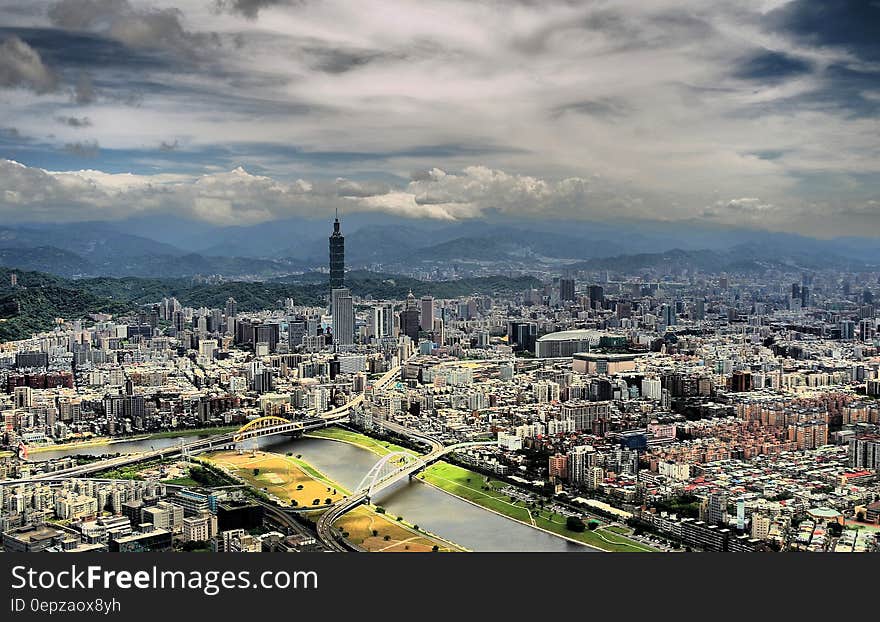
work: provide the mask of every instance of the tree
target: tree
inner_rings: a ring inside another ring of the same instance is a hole
[[[434,545],[432,548],[432,552],[437,552],[439,551],[439,547],[438,545]]]
[[[332,504],[332,499],[330,498],[328,498],[325,500],[325,504],[328,505]]]
[[[389,541],[391,536],[386,534],[383,538],[384,541]]]
[[[599,526],[599,522],[594,520],[590,520],[587,525],[589,530],[594,530]]]
[[[299,491],[303,490],[304,486],[302,484],[298,484],[300,485],[297,485],[296,490]]]
[[[253,471],[253,476],[257,477],[260,473],[260,469],[258,468],[254,468]]]
[[[570,531],[580,532],[584,532],[586,527],[582,519],[576,516],[569,516],[566,520],[566,528]]]
[[[372,530],[372,534],[374,537],[378,536],[378,530],[374,529]]]

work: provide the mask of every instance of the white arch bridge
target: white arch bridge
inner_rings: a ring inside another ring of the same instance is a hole
[[[369,503],[372,497],[405,477],[410,477],[430,464],[453,452],[469,447],[495,445],[497,441],[479,442],[466,442],[448,446],[432,441],[432,452],[421,456],[408,452],[394,452],[383,457],[369,470],[355,491],[349,496],[337,502],[323,513],[317,523],[317,533],[322,542],[332,550],[341,551],[352,549],[359,550],[356,546],[345,542],[333,525],[341,516],[363,503]],[[428,440],[425,436],[420,440]]]
[[[411,476],[426,466],[425,462],[419,457],[407,452],[394,452],[384,456],[368,471],[355,490],[366,494],[367,502],[375,494],[400,479],[399,475],[404,472]]]

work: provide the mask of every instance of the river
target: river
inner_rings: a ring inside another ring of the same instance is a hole
[[[576,544],[485,510],[418,481],[405,481],[380,495],[374,501],[386,508],[391,514],[403,516],[408,522],[474,551],[521,552],[593,552],[592,548]],[[330,478],[349,489],[354,489],[379,458],[372,452],[347,443],[315,438],[292,438],[276,436],[258,439],[262,449],[279,453],[301,454],[303,460],[313,465]],[[62,449],[32,454],[34,459],[42,460],[78,453],[98,455],[144,451],[175,445],[181,441],[178,437],[131,441],[91,447]]]

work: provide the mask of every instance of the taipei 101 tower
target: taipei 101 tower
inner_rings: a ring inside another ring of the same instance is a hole
[[[329,248],[330,290],[344,287],[344,269],[345,265],[344,256],[344,237],[340,230],[340,223],[337,212],[333,227],[333,232],[329,238]]]

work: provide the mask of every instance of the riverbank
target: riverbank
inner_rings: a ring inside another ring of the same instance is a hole
[[[404,452],[416,455],[412,450],[388,441],[379,440],[354,431],[339,427],[329,427],[306,433],[304,436],[311,438],[316,438],[344,442],[367,450],[381,457],[390,453],[397,452]]]
[[[105,446],[123,443],[145,441],[154,439],[199,436],[207,436],[225,434],[237,430],[239,426],[225,426],[225,427],[172,430],[157,433],[126,437],[96,437],[86,440],[63,443],[36,445],[28,445],[28,453],[39,453],[55,451],[62,451],[93,447]]]
[[[605,528],[576,532],[566,529],[566,517],[538,508],[529,508],[524,502],[515,499],[511,501],[508,495],[498,491],[496,487],[507,486],[498,480],[487,485],[483,483],[484,475],[441,461],[430,466],[415,478],[461,500],[527,526],[578,544],[605,551],[622,552],[653,552],[657,550],[610,531]],[[351,430],[335,427],[316,431],[305,435],[348,443],[382,456],[394,451],[412,451],[386,441],[381,441]]]
[[[578,532],[567,529],[565,517],[550,510],[535,506],[531,506],[521,500],[506,494],[499,489],[508,485],[497,481],[487,481],[484,475],[442,461],[430,466],[415,478],[460,499],[520,523],[570,541],[608,552],[656,552],[652,548],[600,527],[594,530]]]

